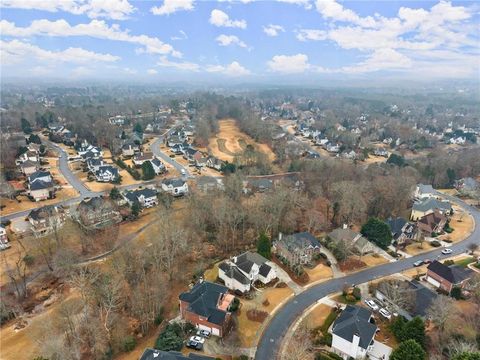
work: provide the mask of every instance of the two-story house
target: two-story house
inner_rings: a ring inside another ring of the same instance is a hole
[[[346,360],[350,358],[357,359],[364,359],[373,348],[375,335],[378,329],[373,321],[372,311],[362,307],[347,305],[346,307],[332,325],[332,351]]]
[[[229,330],[232,325],[230,307],[235,297],[228,293],[228,288],[225,286],[205,281],[196,284],[188,291],[179,295],[180,312],[182,319],[191,323],[199,329],[209,331],[216,336],[223,337]]]
[[[40,201],[48,199],[53,197],[55,188],[53,183],[53,179],[49,171],[36,171],[28,177],[28,195],[35,201]]]
[[[2,225],[0,225],[0,250],[3,250],[9,247],[10,246],[9,243],[6,230],[4,226]]]
[[[158,159],[159,158],[155,158],[151,160],[150,161],[156,175],[159,175],[164,173],[167,171],[166,167],[163,162]]]
[[[40,237],[45,236],[54,232],[58,230],[65,224],[67,213],[66,209],[61,206],[48,205],[43,207],[32,210],[28,216],[28,219],[31,225],[31,230],[35,237]]]
[[[448,266],[436,260],[429,264],[427,268],[426,281],[435,287],[443,290],[450,293],[454,287],[458,287],[463,288],[472,275],[472,270],[463,268],[459,266],[453,265]]]
[[[284,235],[280,233],[278,240],[275,241],[273,245],[273,249],[277,256],[280,256],[287,260],[290,266],[306,265],[312,262],[314,256],[320,252],[321,246],[319,241],[315,237],[315,236],[308,232],[302,232],[289,235]]]
[[[440,212],[443,215],[450,215],[453,211],[451,204],[447,201],[440,201],[435,198],[431,197],[427,197],[418,201],[413,204],[411,214],[411,220],[415,221],[426,215],[430,214],[436,211]]]
[[[113,182],[117,181],[119,177],[119,173],[117,168],[111,165],[103,165],[98,167],[98,170],[94,172],[95,177],[98,182]]]
[[[157,191],[153,189],[149,188],[145,188],[143,189],[139,189],[131,191],[126,191],[124,194],[124,198],[131,207],[134,203],[138,203],[142,208],[149,208],[158,205]]]
[[[250,291],[251,285],[258,281],[264,284],[267,284],[276,278],[277,274],[267,259],[257,253],[253,253],[248,251],[240,255],[236,256],[229,260],[221,263],[219,266],[219,278],[222,279],[227,287],[232,290],[237,290],[243,293]]]
[[[188,193],[189,189],[188,190],[188,185],[186,181],[182,179],[178,178],[172,178],[168,179],[164,179],[162,182],[162,190],[176,197],[178,196],[182,196]]]
[[[83,227],[87,229],[100,229],[119,223],[122,219],[120,213],[115,205],[111,200],[100,197],[93,197],[93,198],[82,200],[74,212],[73,216],[79,223]]]
[[[132,160],[133,164],[137,167],[141,167],[143,163],[147,161],[151,161],[155,158],[152,152],[139,152],[134,155]]]

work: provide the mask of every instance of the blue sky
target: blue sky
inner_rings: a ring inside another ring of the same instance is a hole
[[[391,78],[416,80],[459,79],[479,80],[479,33],[480,7],[473,2],[357,1],[314,0],[228,1],[165,0],[159,1],[102,0],[1,0],[1,59],[2,73],[4,77],[87,79],[92,78],[130,78],[156,80],[216,79],[220,81],[257,81],[277,79],[302,81],[306,80]]]

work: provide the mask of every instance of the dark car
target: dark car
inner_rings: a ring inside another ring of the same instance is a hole
[[[202,350],[203,348],[203,344],[192,340],[188,340],[186,344],[187,347],[196,350]]]

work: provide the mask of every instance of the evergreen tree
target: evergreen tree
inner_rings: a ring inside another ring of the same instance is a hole
[[[390,245],[392,240],[392,236],[391,231],[389,225],[377,218],[371,217],[362,227],[361,232],[368,240],[373,242],[382,248],[386,248]]]
[[[269,239],[267,235],[263,232],[262,232],[259,237],[258,241],[257,242],[257,252],[261,255],[267,259],[271,259],[271,244]]]
[[[156,174],[150,161],[144,161],[142,165],[143,180],[149,180],[154,179]]]
[[[425,360],[426,353],[423,349],[420,344],[418,344],[415,340],[411,339],[401,343],[392,353],[389,360]]]
[[[22,131],[26,134],[30,134],[32,131],[30,122],[26,119],[22,117],[21,120],[21,125]]]

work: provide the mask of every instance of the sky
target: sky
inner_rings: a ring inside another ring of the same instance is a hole
[[[197,80],[208,79],[220,82],[257,82],[268,81],[319,82],[354,79],[368,81],[374,79],[399,79],[407,81],[460,79],[478,81],[480,73],[480,6],[474,2],[429,1],[425,2],[409,1],[268,0],[220,0],[216,1],[186,0],[141,1],[121,0],[1,0],[0,43],[1,74],[3,78],[112,79],[144,79],[154,81]]]

